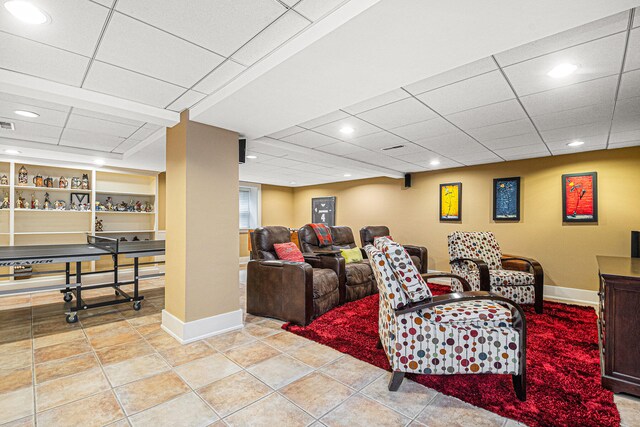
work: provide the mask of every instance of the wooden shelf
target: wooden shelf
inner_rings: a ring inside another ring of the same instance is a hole
[[[59,213],[91,213],[91,210],[84,211],[72,210],[61,210],[51,209],[47,210],[41,209],[27,209],[17,208],[16,207],[15,212],[19,212],[48,213],[54,213],[52,212]]]
[[[87,193],[91,193],[91,190],[77,189],[66,188],[46,187],[26,186],[22,186],[16,185],[15,188],[16,191],[21,190],[34,190],[50,192],[68,192]]]
[[[156,213],[154,212],[138,212],[118,211],[95,211],[96,214],[143,214],[152,215]]]
[[[141,192],[134,192],[118,191],[114,191],[96,190],[96,194],[114,195],[127,196],[134,196],[151,197],[155,197],[155,193]]]
[[[152,230],[132,230],[112,231],[96,231],[95,234],[124,234],[145,233],[155,233],[155,230],[150,229]]]
[[[14,235],[46,235],[67,234],[84,234],[91,233],[88,231],[37,231],[33,232],[15,232]]]

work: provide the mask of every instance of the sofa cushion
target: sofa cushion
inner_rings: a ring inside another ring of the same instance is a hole
[[[362,253],[360,249],[356,247],[357,248],[344,249],[340,249],[341,254],[344,259],[345,259],[345,263],[349,264],[363,261],[363,258]]]
[[[386,237],[382,237],[375,240],[376,243],[385,255],[388,261],[390,266],[408,297],[410,301],[415,302],[424,300],[431,297],[432,295],[425,281],[404,248],[399,244]]]
[[[292,242],[285,243],[277,243],[273,245],[279,259],[282,260],[296,262],[304,262],[304,258],[299,248]]]
[[[338,276],[333,270],[329,269],[323,269],[313,268],[313,298],[317,298],[322,297],[330,293],[338,288]]]
[[[373,273],[368,261],[365,260],[360,262],[347,264],[345,266],[346,273],[347,279],[347,286],[354,285],[359,285],[373,280]]]
[[[417,256],[411,255],[410,257],[413,263],[419,272],[422,271],[422,264],[421,259]]]

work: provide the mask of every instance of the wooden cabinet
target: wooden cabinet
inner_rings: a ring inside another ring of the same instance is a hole
[[[613,257],[597,256],[600,277],[599,330],[599,340],[602,375],[602,385],[616,393],[621,392],[640,396],[640,258]]]

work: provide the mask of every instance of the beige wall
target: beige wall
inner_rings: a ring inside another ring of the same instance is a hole
[[[157,205],[156,210],[158,214],[158,230],[166,230],[166,172],[161,172],[163,173],[158,174],[158,184],[157,199],[156,203]]]
[[[447,235],[454,230],[489,230],[495,233],[504,253],[509,253],[532,257],[540,261],[545,271],[545,284],[593,290],[598,286],[595,254],[629,256],[630,231],[640,229],[640,147],[518,161],[414,174],[412,188],[404,189],[402,180],[380,178],[293,189],[293,223],[283,225],[302,226],[310,221],[311,197],[336,196],[337,224],[352,227],[359,245],[358,230],[365,225],[388,225],[394,238],[400,242],[423,245],[429,249],[430,269],[448,270]],[[599,224],[563,224],[561,220],[561,175],[565,173],[598,172]],[[521,221],[517,223],[497,223],[492,220],[492,178],[522,176]],[[458,181],[463,183],[463,223],[445,223],[438,220],[438,184]],[[263,218],[267,210],[263,202]]]

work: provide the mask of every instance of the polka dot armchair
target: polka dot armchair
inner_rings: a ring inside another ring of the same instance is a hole
[[[536,261],[529,258],[510,256],[503,256],[493,233],[489,232],[465,232],[455,231],[448,236],[448,244],[451,268],[452,273],[464,277],[470,285],[472,290],[490,291],[511,299],[520,304],[534,304],[536,313],[543,313],[543,297],[544,275],[541,265]],[[452,291],[462,291],[462,284],[457,280],[452,280]]]
[[[398,389],[406,373],[442,375],[461,374],[500,374],[511,375],[517,397],[521,400],[526,400],[526,331],[525,318],[521,308],[511,300],[488,292],[472,291],[436,296],[432,296],[424,278],[441,277],[455,277],[468,286],[464,278],[450,274],[420,274],[402,246],[386,238],[377,238],[373,244],[365,247],[377,283],[380,296],[379,311],[379,348],[384,349],[393,371],[388,390],[394,391]]]

